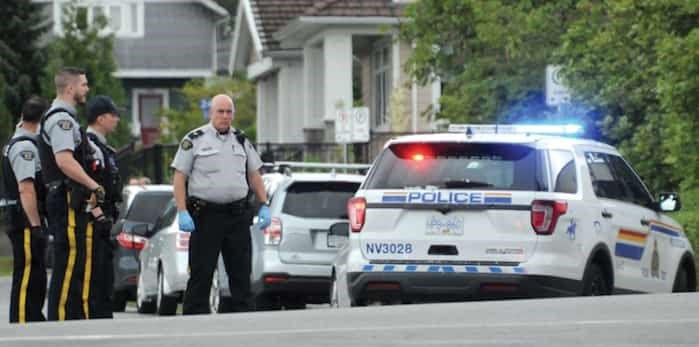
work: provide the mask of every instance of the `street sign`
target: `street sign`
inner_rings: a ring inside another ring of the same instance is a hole
[[[548,65],[546,68],[546,82],[545,86],[546,94],[546,104],[549,106],[557,106],[570,100],[570,93],[567,87],[562,82],[562,77],[560,73],[561,68],[560,66]]]
[[[352,143],[364,143],[369,142],[369,109],[366,107],[359,107],[346,110],[338,110],[336,114],[335,125],[335,142],[343,144]]]

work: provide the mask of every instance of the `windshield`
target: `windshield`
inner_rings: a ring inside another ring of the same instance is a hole
[[[145,191],[139,193],[135,196],[126,216],[125,219],[131,221],[145,223],[154,224],[156,220],[163,212],[173,196],[173,192],[149,192]]]
[[[538,163],[538,152],[533,148],[525,145],[488,143],[402,143],[392,145],[384,151],[377,161],[376,168],[367,181],[367,189],[459,189],[510,190],[542,191],[546,189]]]
[[[283,213],[298,217],[307,218],[347,219],[347,202],[354,194],[359,187],[359,183],[353,182],[298,182],[291,185],[287,190],[286,197],[283,207]]]

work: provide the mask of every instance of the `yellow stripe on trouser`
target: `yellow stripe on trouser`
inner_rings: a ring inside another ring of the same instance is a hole
[[[19,317],[18,319],[19,323],[26,323],[26,314],[27,308],[26,304],[27,290],[29,282],[31,270],[31,263],[32,259],[31,252],[31,232],[29,228],[24,228],[24,240],[23,244],[24,250],[24,268],[19,295],[19,305],[18,309]]]
[[[67,233],[69,245],[69,251],[68,260],[62,285],[60,300],[58,310],[58,320],[65,320],[66,312],[65,312],[72,274],[75,264],[76,252],[75,223],[75,211],[70,206],[70,192],[67,196],[68,214]]]
[[[91,257],[92,253],[93,233],[93,222],[88,222],[86,229],[86,256],[84,277],[82,298],[83,308],[84,314],[86,319],[89,319],[89,297],[90,291],[91,271],[92,261]]]

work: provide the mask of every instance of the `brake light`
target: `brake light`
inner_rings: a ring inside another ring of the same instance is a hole
[[[124,248],[140,250],[144,248],[147,241],[147,238],[137,235],[123,231],[118,234],[117,239],[119,245]]]
[[[420,161],[424,160],[424,155],[420,153],[415,153],[417,154],[413,154],[412,159],[416,161]]]
[[[270,225],[263,230],[264,237],[264,241],[266,245],[277,245],[280,243],[282,236],[282,226],[280,218],[273,217],[271,220]]]
[[[190,232],[179,231],[176,233],[175,242],[175,249],[178,251],[188,251],[189,243],[190,238],[191,234]]]
[[[349,200],[347,205],[350,227],[352,232],[360,232],[365,222],[366,206],[366,200],[362,197],[356,197]]]
[[[531,215],[531,225],[536,233],[542,235],[551,235],[554,231],[559,217],[567,212],[568,203],[564,201],[542,200],[535,200],[532,202]]]

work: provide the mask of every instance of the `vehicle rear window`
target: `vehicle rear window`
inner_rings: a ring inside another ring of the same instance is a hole
[[[126,216],[125,219],[132,221],[144,223],[154,224],[158,217],[162,214],[168,203],[173,197],[173,192],[140,192],[135,196]]]
[[[282,212],[296,217],[311,218],[347,219],[347,202],[354,194],[359,187],[359,183],[351,182],[297,182],[290,185],[287,190]]]
[[[547,189],[544,182],[539,158],[541,154],[535,149],[526,145],[493,143],[403,143],[392,145],[384,151],[376,162],[375,169],[367,181],[366,189],[423,189],[430,187],[445,189],[480,189],[542,191]]]

